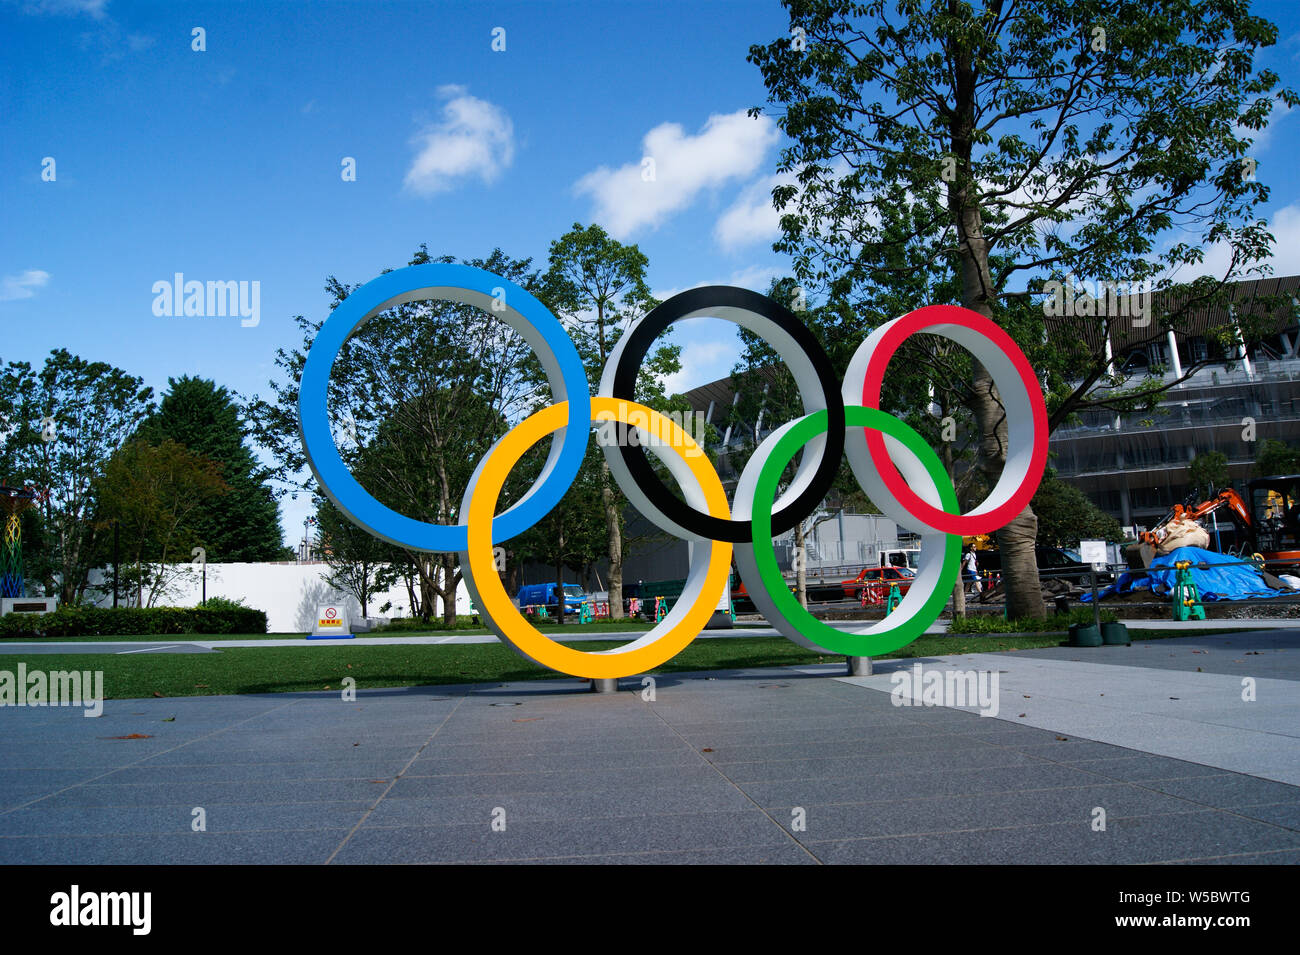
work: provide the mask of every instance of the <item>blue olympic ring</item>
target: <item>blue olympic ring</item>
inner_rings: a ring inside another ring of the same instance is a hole
[[[329,423],[327,395],[330,372],[343,344],[371,317],[387,308],[413,301],[432,299],[473,305],[495,314],[520,333],[537,354],[551,386],[554,403],[568,402],[567,426],[557,432],[538,482],[519,502],[493,519],[491,539],[494,543],[514,537],[536,524],[558,503],[574,481],[583,462],[591,418],[590,388],[576,347],[557,318],[533,296],[507,279],[466,265],[435,263],[407,267],[383,274],[352,292],[324,322],[307,356],[300,379],[299,418],[304,451],[324,493],[349,519],[390,543],[424,552],[464,552],[468,545],[466,525],[437,525],[413,519],[382,505],[358,483],[340,457]]]

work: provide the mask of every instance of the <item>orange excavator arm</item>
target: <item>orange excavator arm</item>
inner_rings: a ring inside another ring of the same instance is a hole
[[[1140,569],[1149,566],[1156,552],[1156,548],[1167,535],[1167,526],[1179,520],[1198,520],[1221,508],[1227,507],[1234,521],[1246,532],[1250,539],[1254,540],[1255,526],[1249,508],[1243,498],[1235,490],[1228,488],[1211,498],[1193,507],[1175,505],[1162,521],[1153,528],[1139,535],[1138,543],[1128,548],[1127,555],[1130,565]]]
[[[1235,519],[1245,528],[1253,528],[1253,521],[1245,502],[1235,490],[1228,488],[1210,500],[1185,513],[1183,517],[1197,520],[1222,507],[1227,507],[1233,514]]]
[[[1150,530],[1142,533],[1139,538],[1143,543],[1158,544],[1165,536],[1164,530],[1169,524],[1182,520],[1198,520],[1223,507],[1227,507],[1231,511],[1233,516],[1244,528],[1253,530],[1253,522],[1249,509],[1241,496],[1234,490],[1229,487],[1215,496],[1193,507],[1187,508],[1182,505],[1175,505],[1170,512],[1160,523]]]

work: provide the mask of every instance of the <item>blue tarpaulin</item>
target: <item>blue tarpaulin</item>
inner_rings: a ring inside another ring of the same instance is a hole
[[[1272,597],[1296,593],[1288,589],[1277,590],[1270,588],[1258,570],[1237,557],[1190,546],[1176,549],[1170,553],[1155,558],[1146,572],[1123,572],[1115,583],[1098,593],[1099,600],[1111,595],[1147,589],[1163,596],[1168,595],[1175,586],[1177,572],[1174,566],[1177,562],[1189,561],[1192,580],[1202,601],[1235,600]],[[1092,599],[1092,594],[1085,594],[1079,599],[1086,602]]]

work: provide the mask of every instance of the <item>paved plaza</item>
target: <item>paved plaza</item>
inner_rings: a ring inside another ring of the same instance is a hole
[[[1081,650],[1067,648],[924,659],[923,668],[998,672],[998,716],[947,706],[896,706],[891,675],[918,661],[878,661],[873,676],[846,678],[842,665],[659,676],[649,701],[638,678],[624,679],[618,694],[588,694],[577,680],[359,691],[353,703],[333,693],[108,701],[100,718],[85,718],[79,708],[7,707],[0,711],[0,862],[62,864],[547,862],[712,863],[1298,863],[1300,853],[1300,633],[1262,630]],[[1254,680],[1254,701],[1241,699],[1246,679]]]

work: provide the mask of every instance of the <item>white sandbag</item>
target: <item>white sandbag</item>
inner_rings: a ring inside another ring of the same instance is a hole
[[[1209,550],[1210,538],[1208,532],[1193,520],[1179,520],[1171,523],[1165,527],[1166,534],[1157,547],[1157,555],[1165,555],[1180,547],[1191,546]]]

